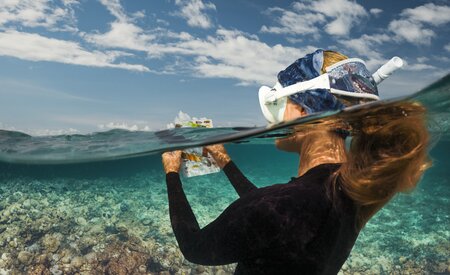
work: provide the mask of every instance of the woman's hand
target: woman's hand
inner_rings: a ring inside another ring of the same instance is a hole
[[[227,153],[223,145],[224,144],[215,144],[217,145],[212,145],[204,147],[205,148],[207,152],[209,152],[220,168],[222,168],[231,161],[231,159]]]
[[[162,161],[164,168],[166,174],[173,172],[179,173],[180,168],[181,164],[181,157],[182,151],[180,150],[175,150],[177,151],[166,152],[162,154]]]

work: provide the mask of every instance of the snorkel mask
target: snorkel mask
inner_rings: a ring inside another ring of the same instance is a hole
[[[356,104],[361,102],[379,100],[377,85],[392,74],[397,69],[403,66],[403,62],[401,58],[395,57],[381,67],[373,74],[368,71],[363,60],[355,58],[346,59],[327,67],[325,74],[320,74],[323,63],[323,50],[318,50],[299,59],[278,74],[278,81],[273,88],[262,86],[259,90],[259,100],[261,109],[266,120],[271,123],[282,123],[288,97],[293,101],[303,107],[308,115],[314,113],[325,111],[340,110],[348,106],[354,105],[348,102],[356,102]]]

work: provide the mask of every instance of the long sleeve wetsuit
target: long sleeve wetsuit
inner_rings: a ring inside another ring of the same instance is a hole
[[[347,258],[358,235],[356,227],[356,206],[338,187],[335,196],[328,196],[331,185],[330,175],[339,168],[339,164],[323,164],[311,169],[301,177],[293,178],[288,184],[277,184],[259,189],[249,181],[231,161],[224,167],[224,171],[240,197],[224,210],[220,216],[201,230],[184,193],[178,173],[171,172],[166,175],[171,223],[180,248],[186,259],[194,263],[205,265],[218,265],[238,263],[235,274],[336,274]]]

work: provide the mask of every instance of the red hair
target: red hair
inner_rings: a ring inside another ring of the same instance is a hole
[[[338,173],[341,180],[341,186],[349,197],[359,206],[358,215],[359,226],[362,228],[368,220],[398,192],[408,192],[415,188],[421,176],[431,163],[428,157],[427,148],[429,137],[424,116],[425,108],[418,103],[410,102],[401,102],[352,112],[345,115],[352,126],[353,137],[347,162],[342,165]]]

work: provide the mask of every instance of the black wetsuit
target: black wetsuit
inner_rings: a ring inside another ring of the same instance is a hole
[[[179,175],[173,172],[166,175],[171,223],[180,248],[186,259],[194,263],[205,265],[220,265],[238,262],[235,274],[336,274],[347,258],[358,235],[356,224],[356,208],[352,200],[348,198],[340,188],[332,201],[327,194],[331,184],[330,175],[339,168],[339,164],[323,164],[311,169],[301,177],[293,178],[288,184],[277,184],[259,189],[249,181],[231,161],[223,169],[240,197],[235,201],[215,220],[201,230],[184,193]]]

